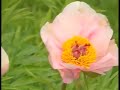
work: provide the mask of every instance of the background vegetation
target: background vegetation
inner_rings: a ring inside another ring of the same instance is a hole
[[[69,3],[76,0],[2,0],[2,46],[8,54],[9,55],[10,63],[10,68],[8,72],[5,76],[2,77],[2,90],[60,90],[62,82],[59,74],[58,71],[52,69],[50,65],[46,56],[48,54],[41,39],[39,34],[41,26],[45,24],[46,21],[52,21],[58,13],[60,13],[63,8]],[[110,71],[106,73],[106,75],[93,78],[87,77],[88,89],[86,88],[87,86],[84,81],[84,76],[82,73],[79,80],[75,81],[67,86],[67,90],[117,90],[118,88],[118,68],[116,67]],[[107,17],[113,30],[114,30],[114,34],[113,39],[114,37],[116,41],[118,44],[118,0],[79,0],[86,2],[98,12],[105,14]]]

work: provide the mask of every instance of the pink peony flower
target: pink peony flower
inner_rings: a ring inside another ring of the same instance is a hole
[[[79,78],[79,75],[81,71],[88,72],[92,72],[100,74],[105,74],[105,72],[109,70],[114,66],[118,66],[118,50],[117,45],[116,45],[114,40],[111,40],[113,33],[113,32],[108,22],[107,18],[103,15],[99,13],[96,13],[89,5],[84,2],[77,1],[71,3],[65,7],[63,11],[58,15],[52,23],[47,22],[42,28],[40,32],[41,36],[42,39],[49,53],[49,61],[51,65],[54,69],[58,69],[62,78],[64,83],[70,83],[75,79]]]
[[[2,57],[1,61],[2,59],[1,64],[2,62],[1,69],[1,74],[3,75],[8,71],[9,65],[9,61],[8,56],[2,47],[1,48],[1,57]]]

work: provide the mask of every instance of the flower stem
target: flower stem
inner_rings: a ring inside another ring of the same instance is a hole
[[[62,86],[61,90],[66,90],[66,88],[67,84],[63,83]]]
[[[86,86],[87,90],[88,90],[88,88],[87,77],[85,73],[84,74],[84,79]]]

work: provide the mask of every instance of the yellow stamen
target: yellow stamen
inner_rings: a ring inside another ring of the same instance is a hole
[[[84,67],[85,68],[89,68],[92,63],[96,61],[96,53],[95,49],[89,41],[90,40],[88,40],[85,38],[78,36],[76,36],[70,39],[65,42],[64,43],[62,49],[63,49],[62,56],[61,55],[63,62],[73,64]]]

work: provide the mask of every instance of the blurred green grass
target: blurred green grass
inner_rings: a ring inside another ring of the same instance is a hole
[[[8,72],[5,76],[2,77],[2,90],[59,90],[62,82],[59,73],[55,70],[53,70],[49,64],[48,60],[46,56],[48,54],[41,40],[39,33],[41,26],[45,24],[45,22],[50,21],[52,21],[58,13],[60,13],[63,8],[69,3],[76,0],[2,0],[2,46],[8,54],[9,55],[10,63],[10,68]],[[89,4],[98,12],[102,13],[106,15],[114,32],[113,39],[114,37],[118,45],[118,0],[79,0],[85,2]],[[101,76],[93,79],[89,77],[87,77],[87,79],[89,90],[117,90],[118,88],[118,69],[119,68],[115,67],[104,76]],[[84,81],[84,76],[82,73],[80,79],[67,86],[67,90],[86,90],[86,85]]]

